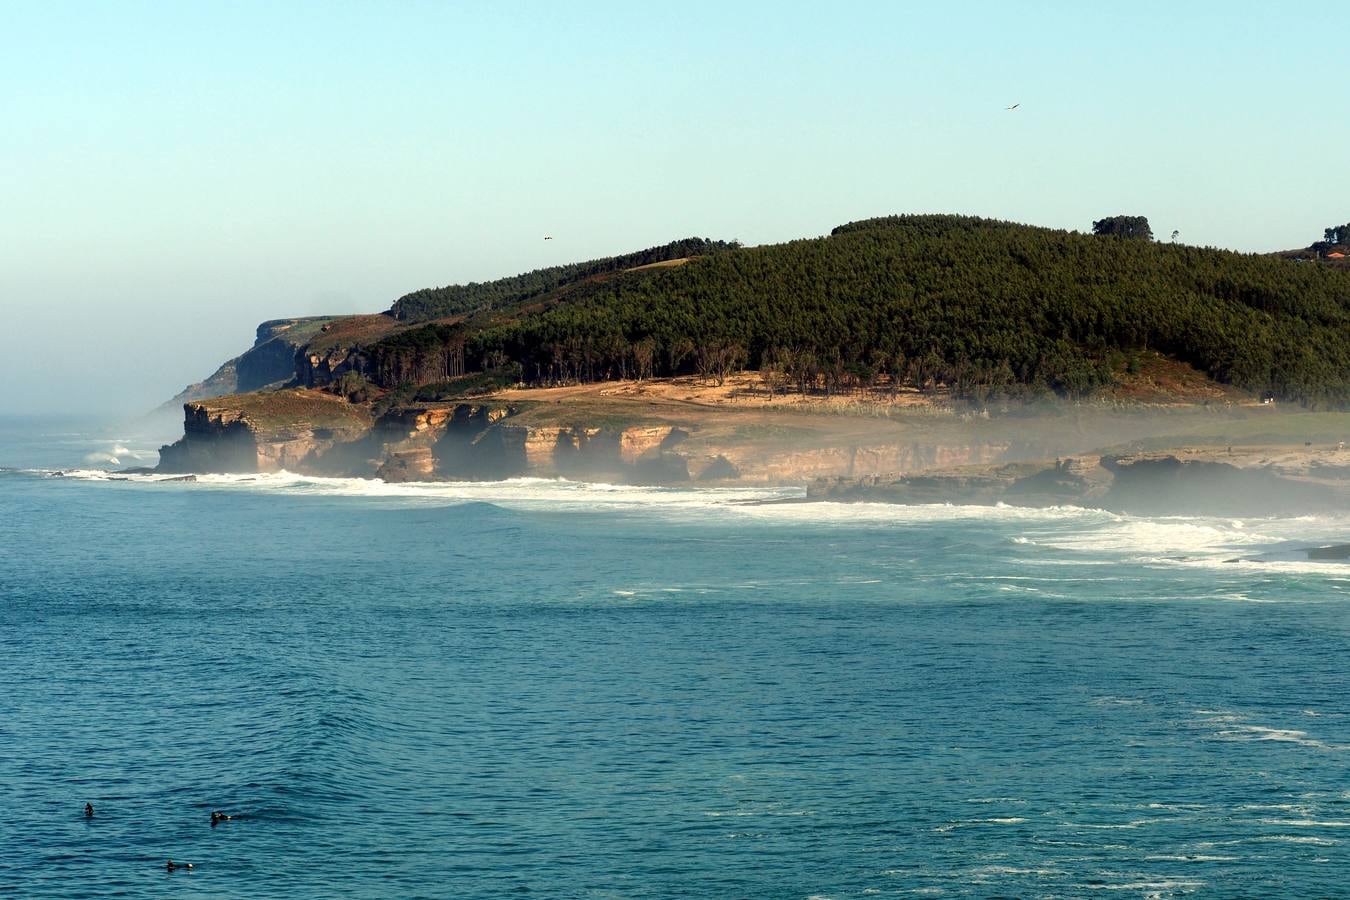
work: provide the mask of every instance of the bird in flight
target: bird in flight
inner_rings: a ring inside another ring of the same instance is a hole
[[[544,240],[548,241],[553,239],[552,236],[546,236],[545,235]]]
[[[1020,102],[1004,108],[1009,111],[1017,109],[1020,105]]]

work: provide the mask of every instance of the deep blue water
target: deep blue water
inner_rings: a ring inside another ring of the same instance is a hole
[[[554,482],[399,487],[341,480],[231,477],[176,484],[51,475],[119,442],[33,423],[1,431],[0,561],[0,896],[541,897],[1182,896],[1346,896],[1350,888],[1350,568],[1288,561],[1224,562],[1350,534],[1347,520],[1134,519],[1094,512],[818,504],[746,505],[739,501],[792,492],[609,489]],[[192,872],[164,872],[167,857],[195,863]],[[212,829],[213,808],[239,816]]]

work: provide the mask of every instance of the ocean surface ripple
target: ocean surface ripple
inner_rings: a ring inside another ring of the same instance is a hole
[[[397,485],[285,475],[115,480],[84,462],[101,447],[75,446],[68,474],[0,447],[0,668],[0,896],[544,897],[1181,896],[1340,896],[1350,878],[1350,568],[1302,560],[1289,548],[1344,539],[1350,519],[1141,519],[1093,511],[782,503],[798,491],[627,488],[532,480],[491,484]],[[194,863],[193,871],[165,872],[166,858]],[[237,817],[211,827],[216,808]]]

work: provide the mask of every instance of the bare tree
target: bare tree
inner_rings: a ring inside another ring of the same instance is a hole
[[[632,345],[631,352],[638,381],[652,377],[656,351],[655,342],[649,338],[645,338]]]

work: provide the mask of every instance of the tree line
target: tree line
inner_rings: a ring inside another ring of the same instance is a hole
[[[389,311],[395,318],[406,321],[418,321],[460,315],[522,303],[565,285],[645,265],[726,251],[738,247],[738,243],[692,237],[628,254],[536,270],[519,275],[487,282],[422,289],[400,297]]]
[[[509,365],[533,385],[698,373],[714,380],[745,368],[759,371],[771,390],[845,391],[864,386],[947,386],[966,396],[1041,389],[1078,397],[1112,381],[1112,359],[1132,350],[1154,350],[1192,364],[1221,382],[1315,405],[1345,404],[1350,398],[1350,272],[1294,264],[1271,257],[1136,240],[1104,241],[1091,235],[957,216],[902,216],[848,223],[824,238],[713,252],[682,266],[634,272],[575,285],[562,301],[530,310],[481,313],[459,326],[432,326],[405,332],[366,348],[367,376],[388,387],[410,380],[444,380],[448,372],[497,370]]]

